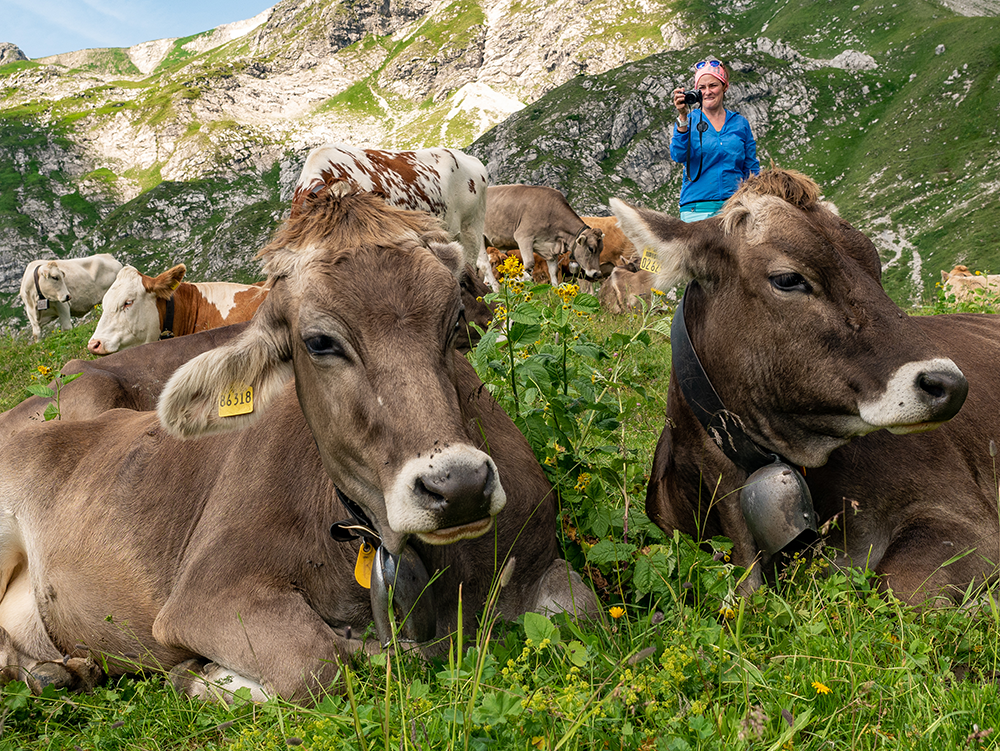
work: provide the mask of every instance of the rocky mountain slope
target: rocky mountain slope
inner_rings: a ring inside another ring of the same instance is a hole
[[[258,17],[183,39],[153,41],[125,50],[86,50],[33,61],[21,60],[11,44],[0,49],[0,317],[18,319],[16,291],[27,260],[106,251],[150,271],[184,260],[191,278],[251,279],[259,273],[252,257],[284,214],[291,187],[309,147],[331,140],[390,147],[463,146],[484,160],[494,181],[547,184],[564,190],[581,213],[602,213],[610,194],[666,210],[674,206],[681,176],[667,155],[672,117],[667,93],[688,76],[691,63],[710,52],[730,63],[735,76],[728,103],[748,117],[757,136],[763,165],[770,159],[816,176],[847,217],[875,237],[886,260],[886,285],[903,301],[926,296],[938,269],[956,259],[978,268],[1000,269],[997,136],[1000,0],[888,2],[721,0],[456,0],[393,0],[389,3],[284,0]]]

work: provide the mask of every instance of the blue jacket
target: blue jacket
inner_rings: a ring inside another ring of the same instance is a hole
[[[685,164],[683,180],[679,203],[682,208],[693,202],[712,201],[725,201],[735,192],[740,182],[751,174],[759,173],[760,167],[756,154],[756,143],[747,120],[740,114],[726,110],[726,119],[722,130],[717,132],[700,109],[689,112],[688,132],[680,133],[675,125],[670,146],[670,157],[676,162]],[[708,127],[704,133],[699,133],[696,126],[703,121]],[[690,141],[690,161],[688,161],[688,147]],[[694,182],[690,177],[698,177]]]

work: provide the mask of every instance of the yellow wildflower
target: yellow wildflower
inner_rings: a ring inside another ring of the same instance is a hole
[[[824,684],[815,680],[811,685],[816,690],[817,694],[827,694],[831,693],[831,689]]]
[[[507,257],[500,265],[498,270],[501,277],[504,281],[521,278],[523,270],[523,265],[519,259],[512,254]]]
[[[624,616],[626,611],[622,607],[618,606],[614,606],[609,609],[609,614],[613,619],[617,620]]]
[[[591,479],[591,475],[589,473],[581,472],[578,477],[578,480],[575,486],[575,490],[582,491],[586,489]]]
[[[537,736],[532,738],[531,742],[534,747],[540,749],[544,749],[547,747],[546,740],[544,736]]]
[[[52,370],[48,366],[42,365],[37,366],[37,370],[41,375],[48,376]]]
[[[726,606],[722,606],[719,611],[719,614],[726,620],[732,620],[735,616],[734,608]]]

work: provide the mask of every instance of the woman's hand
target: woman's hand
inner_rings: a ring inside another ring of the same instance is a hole
[[[677,88],[673,90],[673,103],[680,115],[687,115],[689,109],[685,101],[684,92],[686,91],[682,88]]]

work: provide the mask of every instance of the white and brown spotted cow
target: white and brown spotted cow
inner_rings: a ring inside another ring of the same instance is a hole
[[[524,262],[524,277],[529,280],[533,275],[535,252],[546,261],[551,285],[559,284],[559,258],[566,253],[570,254],[572,263],[578,265],[587,279],[592,281],[601,277],[600,258],[603,247],[603,230],[588,226],[572,208],[561,191],[548,187],[515,184],[490,186],[487,190],[485,233],[489,244],[501,250],[518,249]]]
[[[293,217],[305,196],[324,189],[337,181],[346,180],[358,188],[382,197],[390,206],[428,212],[439,218],[452,239],[463,247],[466,262],[475,267],[493,290],[498,289],[482,237],[486,212],[486,170],[478,159],[459,150],[439,147],[408,151],[365,149],[343,144],[326,144],[310,151],[295,187],[292,211]]]
[[[986,275],[979,273],[974,274],[964,265],[955,265],[950,272],[941,271],[943,285],[946,289],[947,294],[953,294],[958,302],[973,300],[979,295],[986,293],[1000,294],[1000,275]]]
[[[959,599],[970,584],[995,577],[1000,539],[995,462],[991,448],[1000,442],[997,363],[1000,359],[1000,319],[994,316],[959,315],[909,316],[890,300],[881,286],[879,257],[871,241],[818,202],[819,186],[796,172],[773,169],[747,179],[717,217],[692,224],[612,199],[612,207],[635,246],[657,248],[664,277],[660,289],[690,281],[671,338],[673,353],[666,423],[657,447],[647,495],[647,513],[663,528],[702,536],[725,535],[733,539],[736,562],[755,567],[750,581],[761,582],[760,570],[775,553],[761,541],[800,511],[798,491],[770,517],[753,519],[759,536],[752,535],[743,509],[757,491],[746,487],[750,474],[777,467],[771,498],[780,500],[777,481],[789,483],[802,471],[820,522],[839,520],[825,542],[839,552],[839,564],[870,567],[900,598],[913,602],[940,597]]]
[[[164,338],[187,335],[208,329],[248,320],[267,296],[267,290],[261,286],[224,282],[186,283],[182,281],[186,270],[185,264],[179,264],[153,278],[130,266],[123,267],[103,297],[102,314],[94,333],[88,344],[88,350],[95,355],[104,355]]]
[[[455,345],[463,315],[458,281],[463,254],[430,215],[388,208],[380,198],[342,184],[303,199],[296,214],[263,252],[272,291],[254,318],[238,336],[179,367],[166,385],[157,414],[114,409],[88,421],[21,422],[18,429],[0,431],[0,661],[8,678],[25,678],[36,691],[45,685],[88,685],[102,671],[121,674],[146,666],[170,669],[174,686],[193,695],[210,698],[246,685],[256,699],[276,695],[305,701],[337,680],[341,662],[354,650],[379,648],[366,632],[386,601],[375,596],[393,560],[402,573],[393,601],[417,587],[408,619],[429,627],[422,637],[440,645],[457,626],[460,609],[470,632],[494,582],[504,573],[497,606],[509,618],[529,610],[569,609],[594,614],[597,600],[558,554],[553,492],[524,438],[491,398]],[[370,592],[354,579],[361,541],[344,537],[345,521],[378,548]],[[252,387],[252,411],[224,417],[219,408],[233,388],[242,396]],[[155,362],[155,347],[188,345],[181,340],[142,347]],[[166,367],[176,366],[176,353],[163,358]]]
[[[112,256],[105,253],[82,258],[47,261],[42,260],[29,263],[22,278],[20,294],[35,342],[41,338],[42,327],[57,319],[62,330],[67,331],[72,328],[71,316],[82,316],[93,310],[115,279],[123,265]]]

